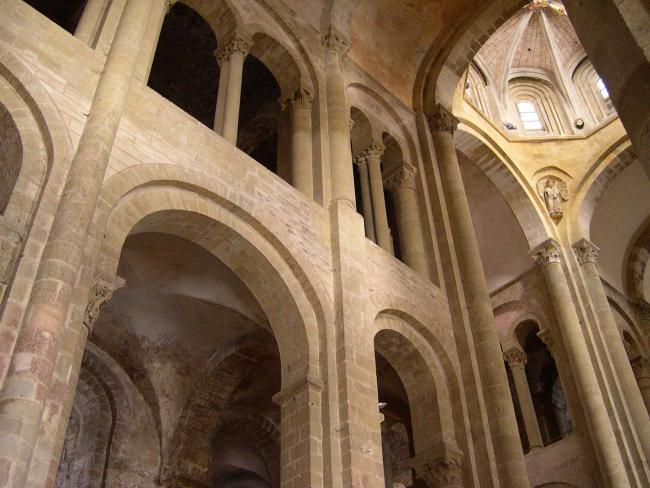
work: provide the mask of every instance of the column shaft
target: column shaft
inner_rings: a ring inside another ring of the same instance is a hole
[[[224,60],[228,59],[227,79],[225,95],[225,99],[223,103],[223,128],[222,133],[223,137],[235,145],[237,140],[243,70],[244,60],[251,46],[250,42],[235,32],[219,49],[218,57]],[[215,120],[221,117],[218,112],[215,116]],[[220,90],[223,90],[220,79]],[[219,112],[219,102],[217,109]]]
[[[88,0],[84,9],[83,13],[75,30],[74,36],[91,47],[94,47],[94,42],[97,36],[97,30],[99,26],[102,15],[107,5],[106,0]]]
[[[381,169],[381,157],[384,147],[373,143],[369,148],[363,151],[362,155],[365,159],[368,167],[369,179],[376,236],[378,245],[387,252],[392,254],[392,246],[390,229],[388,223],[384,191],[383,179]]]
[[[307,197],[313,200],[312,126],[311,121],[311,114],[312,98],[311,93],[307,90],[301,87],[288,101],[291,111],[291,181],[293,186]]]
[[[415,177],[417,171],[415,167],[409,163],[403,161],[384,171],[384,185],[392,192],[395,205],[396,217],[399,232],[400,248],[403,261],[423,278],[428,279],[428,267],[425,253],[424,242],[418,208]]]
[[[369,180],[368,167],[364,157],[357,157],[354,163],[358,166],[362,204],[362,211],[364,219],[365,234],[367,238],[376,243],[376,238],[373,214],[371,193]]]
[[[512,374],[528,440],[530,450],[543,447],[543,443],[531,394],[525,370],[526,355],[518,349],[513,348],[503,353]]]
[[[555,312],[557,321],[567,353],[573,374],[594,444],[595,450],[606,486],[613,488],[630,487],[623,461],[599,386],[582,330],[582,326],[576,313],[572,297],[560,262],[559,247],[554,241],[548,240],[533,251],[534,258],[542,266],[547,286]]]
[[[48,388],[52,378],[54,364],[58,353],[58,337],[68,313],[75,281],[80,267],[89,228],[131,82],[146,23],[151,9],[151,0],[127,0],[117,31],[94,95],[88,118],[80,139],[42,257],[23,324],[0,398],[0,461],[6,481],[5,488],[23,488],[38,434]]]
[[[592,300],[596,315],[615,370],[620,382],[629,410],[633,426],[637,430],[642,449],[646,459],[650,459],[650,420],[633,371],[611,308],[604,290],[596,264],[599,252],[597,247],[585,239],[581,239],[574,246],[574,250],[582,267],[584,280]]]
[[[500,345],[475,233],[453,141],[452,133],[457,123],[451,114],[439,106],[433,116],[429,118],[444,194],[447,202],[454,243],[456,250],[476,352],[477,360],[493,443],[499,478],[502,486],[510,488],[527,488],[529,483],[512,401],[510,393]]]
[[[147,85],[157,48],[164,21],[171,8],[178,0],[157,0],[152,3],[150,16],[144,36],[135,70],[135,77]]]
[[[330,174],[332,202],[341,200],[348,206],[355,208],[355,193],[351,151],[350,146],[350,132],[348,122],[348,109],[345,94],[345,80],[341,67],[341,61],[349,49],[348,43],[343,39],[331,31],[324,37],[325,53],[325,67],[327,114],[330,156]]]
[[[225,107],[227,96],[227,92],[229,76],[230,64],[229,60],[220,56],[217,49],[215,53],[218,62],[220,66],[220,72],[218,88],[217,101],[215,112],[214,131],[219,134],[223,134],[224,118]]]

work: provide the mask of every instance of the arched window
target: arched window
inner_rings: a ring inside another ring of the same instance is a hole
[[[604,101],[610,98],[608,91],[602,79],[598,78],[596,82],[596,85]]]
[[[538,113],[535,106],[532,102],[528,101],[521,101],[516,103],[520,118],[524,128],[526,131],[541,130],[542,128],[542,124]]]

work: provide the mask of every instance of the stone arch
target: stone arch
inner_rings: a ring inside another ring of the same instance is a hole
[[[366,86],[359,83],[352,83],[346,87],[346,97],[350,105],[362,111],[370,119],[377,136],[382,132],[390,133],[396,140],[400,146],[405,157],[409,158],[410,162],[414,164],[418,161],[417,152],[414,140],[407,128],[404,120],[390,104],[386,100],[373,90]]]
[[[239,27],[244,25],[240,14],[232,0],[218,0],[214,1],[208,0],[182,0],[181,2],[196,11],[212,28],[216,36],[219,43],[223,42],[232,33]]]
[[[531,249],[547,239],[551,232],[547,220],[542,218],[538,209],[543,203],[535,191],[520,174],[513,162],[498,150],[498,146],[490,141],[482,134],[468,121],[462,120],[461,128],[455,133],[454,140],[458,152],[478,166],[494,184],[510,208],[523,232],[526,239]]]
[[[353,155],[354,156],[368,148],[373,142],[373,140],[375,129],[369,118],[363,110],[352,103],[350,110],[350,117],[352,124],[350,132],[351,148]]]
[[[446,338],[447,331],[431,326],[437,322],[421,314],[418,307],[392,297],[381,295],[376,295],[371,298],[377,306],[375,325],[376,334],[382,331],[390,331],[399,341],[405,341],[409,344],[409,349],[416,352],[422,359],[430,375],[436,392],[436,405],[439,424],[444,427],[435,440],[439,449],[442,443],[452,447],[457,446],[463,453],[463,471],[466,478],[473,478],[475,461],[470,432],[464,422],[467,414],[464,393],[460,385],[458,366],[454,356],[450,357],[449,352],[453,350],[451,334]]]
[[[536,323],[540,330],[547,329],[550,325],[549,319],[546,315],[541,307],[534,303],[519,300],[501,304],[494,309],[494,314],[497,327],[502,338],[502,343],[514,343],[523,346],[520,342],[517,333],[517,328],[523,323],[528,321]]]
[[[323,9],[323,13],[321,19],[321,31],[324,32],[332,31],[341,35],[347,38],[349,36],[353,15],[361,0],[327,0]]]
[[[583,237],[589,239],[591,220],[601,197],[613,181],[631,164],[635,161],[636,156],[626,135],[611,146],[595,161],[578,186],[575,192],[574,202],[570,209],[568,227],[572,243]]]
[[[257,32],[252,36],[253,44],[249,54],[253,56],[263,63],[273,75],[277,81],[281,91],[281,98],[284,99],[292,95],[303,83],[305,88],[312,90],[312,85],[311,80],[303,71],[290,51],[274,38],[263,32]]]
[[[166,476],[189,479],[210,484],[212,447],[216,430],[227,428],[229,420],[238,419],[245,423],[247,420],[261,429],[264,443],[268,445],[271,440],[279,446],[279,427],[253,411],[230,408],[228,404],[231,395],[243,379],[256,369],[260,356],[273,354],[275,350],[274,338],[269,334],[262,333],[246,335],[228,348],[221,350],[212,357],[192,388],[175,431],[172,443],[174,449],[170,451]],[[270,469],[274,476],[274,480],[279,482],[280,471]],[[270,462],[272,454],[267,448],[265,458]]]
[[[432,46],[426,54],[418,70],[413,95],[415,109],[426,114],[433,112],[438,102],[448,109],[452,108],[452,101],[456,90],[470,62],[487,39],[519,9],[527,2],[523,0],[494,0],[479,5],[465,23],[457,28],[441,50],[436,46]]]
[[[158,433],[150,410],[144,399],[126,373],[114,359],[90,342],[87,342],[82,367],[100,381],[109,398],[112,408],[113,426],[107,448],[108,456],[104,476],[105,486],[138,486],[152,483],[158,474],[160,463],[160,457]]]

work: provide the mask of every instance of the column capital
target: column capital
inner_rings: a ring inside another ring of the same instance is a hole
[[[549,329],[542,329],[536,334],[545,345],[553,357],[555,358],[556,352],[556,343],[552,334]]]
[[[284,388],[273,396],[272,399],[276,405],[283,406],[297,397],[305,393],[313,392],[318,393],[322,392],[325,384],[320,379],[314,378],[303,378]]]
[[[504,359],[508,364],[511,369],[516,367],[520,368],[524,368],[527,361],[527,356],[523,351],[516,347],[512,347],[503,353]]]
[[[357,165],[359,168],[363,168],[367,166],[367,161],[365,156],[361,153],[360,153],[353,157],[353,163]]]
[[[580,265],[584,265],[585,263],[590,262],[596,263],[598,259],[600,253],[600,249],[595,245],[591,242],[584,238],[582,238],[576,242],[572,246],[575,254]]]
[[[239,33],[234,32],[231,36],[225,39],[214,52],[217,61],[221,66],[224,61],[228,61],[234,53],[240,53],[246,56],[253,44],[251,40]]]
[[[381,143],[371,143],[369,146],[358,154],[356,157],[363,158],[367,161],[373,159],[380,159],[384,152],[385,146]]]
[[[351,46],[349,41],[347,38],[330,27],[326,34],[323,36],[322,41],[323,45],[325,48],[334,52],[341,58],[343,58],[347,55],[350,50]]]
[[[293,94],[288,97],[285,101],[281,102],[281,107],[283,111],[289,108],[293,111],[296,110],[311,110],[313,96],[310,90],[304,87],[299,87]]]
[[[416,188],[416,181],[415,177],[417,173],[417,168],[413,165],[406,161],[402,161],[392,165],[383,172],[383,185],[390,191],[397,191],[403,188]]]
[[[431,488],[462,488],[462,463],[463,453],[456,447],[446,442],[444,442],[427,452],[420,453],[410,460],[410,464],[415,470],[418,478],[422,479]]]
[[[95,322],[103,305],[112,298],[114,291],[118,288],[115,283],[99,280],[93,286],[90,291],[88,303],[84,313],[83,324],[87,329],[90,334],[92,330]]]
[[[450,112],[440,104],[438,104],[434,112],[426,117],[432,132],[448,132],[452,135],[457,128],[459,121],[455,118],[451,112]]]
[[[531,250],[531,255],[536,264],[543,266],[553,263],[560,263],[561,259],[560,254],[560,245],[552,238],[545,241]]]

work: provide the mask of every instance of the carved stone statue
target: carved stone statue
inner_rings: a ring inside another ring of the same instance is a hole
[[[564,202],[568,201],[569,197],[567,187],[565,182],[555,177],[549,177],[544,181],[543,179],[538,186],[538,190],[545,202],[549,215],[553,218],[561,218],[563,214],[563,210],[562,207]]]

